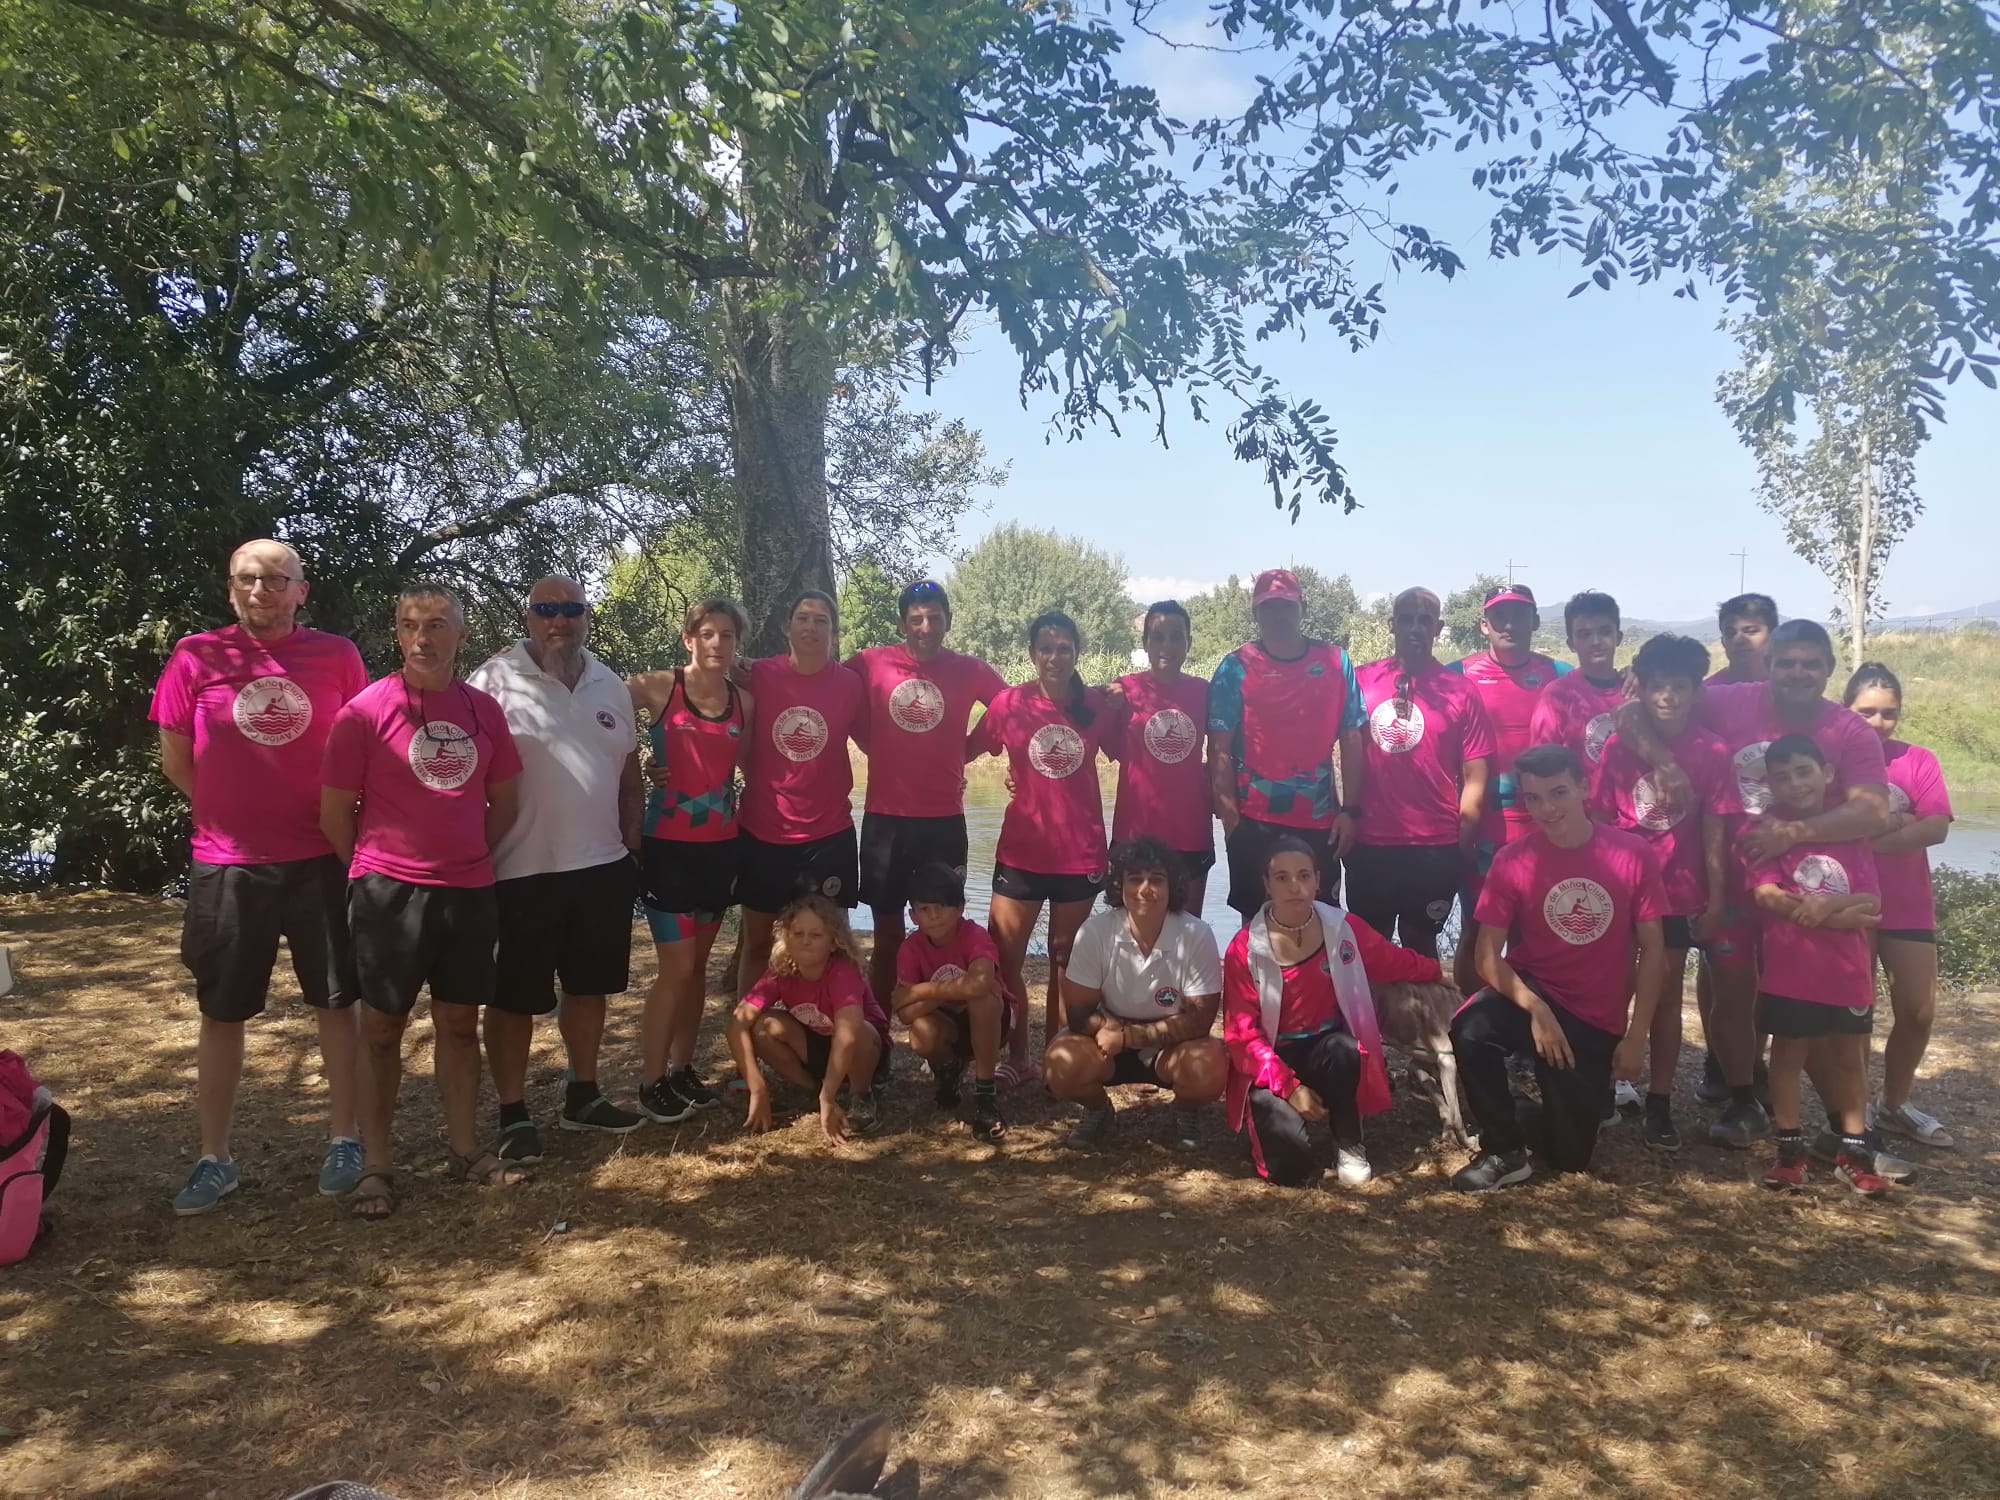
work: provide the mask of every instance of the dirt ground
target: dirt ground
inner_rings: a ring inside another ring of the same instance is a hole
[[[57,1235],[25,1265],[0,1271],[0,1495],[80,1500],[272,1499],[328,1477],[369,1480],[408,1500],[631,1500],[783,1494],[838,1429],[881,1409],[935,1496],[1645,1496],[1988,1497],[2000,1492],[2000,1244],[1993,1207],[2000,1180],[2000,995],[1948,999],[1921,1099],[1961,1132],[1959,1151],[1925,1154],[1921,1182],[1885,1205],[1852,1199],[1823,1178],[1796,1200],[1760,1192],[1757,1159],[1692,1145],[1675,1161],[1648,1157],[1629,1125],[1608,1131],[1597,1174],[1470,1200],[1448,1192],[1434,1109],[1408,1090],[1370,1140],[1380,1179],[1366,1190],[1290,1193],[1261,1185],[1217,1116],[1198,1154],[1170,1150],[1164,1107],[1127,1100],[1112,1147],[1088,1157],[1064,1149],[1065,1112],[1042,1098],[1012,1097],[1013,1135],[990,1150],[939,1117],[905,1052],[881,1133],[835,1152],[807,1116],[752,1139],[724,1112],[613,1143],[549,1131],[562,1071],[552,1025],[540,1037],[530,1092],[551,1150],[534,1183],[511,1191],[445,1185],[425,1026],[414,1025],[400,1131],[404,1202],[387,1224],[365,1225],[313,1191],[323,1104],[309,1021],[287,1000],[253,1028],[236,1145],[246,1184],[221,1213],[183,1222],[167,1206],[191,1158],[194,1009],[175,956],[177,911],[165,902],[96,896],[0,902],[0,940],[13,945],[24,983],[0,1005],[0,1043],[25,1053],[77,1116]],[[606,1083],[629,1098],[637,1003],[615,1005]],[[1683,1127],[1701,1121],[1683,1068]],[[716,1023],[706,1064],[723,1065]]]

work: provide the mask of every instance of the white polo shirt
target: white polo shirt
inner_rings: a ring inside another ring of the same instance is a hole
[[[1223,986],[1221,958],[1214,932],[1205,921],[1181,912],[1169,913],[1151,953],[1141,953],[1122,909],[1108,909],[1088,917],[1074,938],[1067,979],[1100,992],[1102,1010],[1118,1019],[1146,1023],[1176,1017],[1192,997],[1219,994]]]
[[[585,650],[583,670],[574,691],[536,665],[523,642],[476,668],[467,681],[499,701],[523,762],[519,817],[493,853],[497,880],[598,867],[626,857],[619,821],[618,788],[623,765],[636,749],[634,717],[626,682]]]

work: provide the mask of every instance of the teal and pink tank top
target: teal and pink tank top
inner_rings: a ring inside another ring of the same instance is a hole
[[[666,767],[667,785],[653,786],[648,795],[644,832],[648,837],[685,842],[709,843],[734,839],[737,831],[736,767],[743,729],[741,704],[734,684],[729,684],[725,711],[714,719],[702,714],[687,698],[683,671],[676,670],[674,687],[660,716],[648,729],[654,765]]]

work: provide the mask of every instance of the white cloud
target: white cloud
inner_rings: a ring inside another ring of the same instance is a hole
[[[1254,63],[1263,60],[1242,56],[1205,14],[1199,13],[1153,22],[1158,35],[1139,35],[1128,48],[1137,81],[1153,86],[1166,114],[1188,121],[1208,115],[1235,116],[1249,103],[1256,91]]]
[[[1128,597],[1142,603],[1168,599],[1184,599],[1207,592],[1219,586],[1220,580],[1204,581],[1187,578],[1152,576],[1136,576],[1127,578],[1125,585]]]

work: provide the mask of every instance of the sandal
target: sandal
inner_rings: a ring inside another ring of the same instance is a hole
[[[531,1174],[511,1162],[505,1161],[491,1150],[483,1150],[475,1154],[463,1156],[448,1151],[452,1174],[456,1180],[487,1187],[520,1185],[531,1180]]]
[[[394,1211],[395,1203],[393,1173],[388,1169],[366,1169],[349,1195],[351,1211],[356,1217],[371,1221],[385,1219]]]

